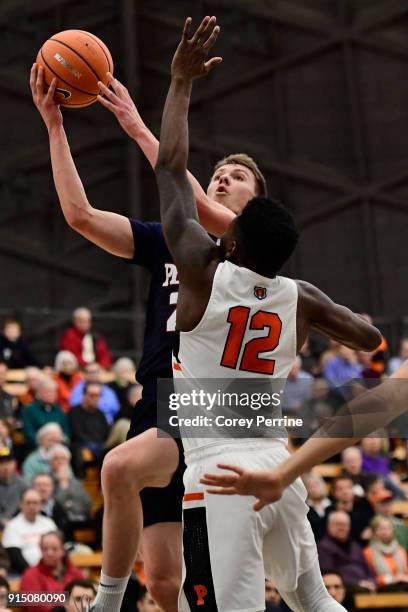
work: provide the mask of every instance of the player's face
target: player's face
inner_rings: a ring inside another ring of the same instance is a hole
[[[213,175],[210,181],[207,191],[209,198],[223,205],[234,213],[239,214],[250,200],[257,195],[257,186],[255,176],[249,168],[240,164],[226,164],[218,169]]]

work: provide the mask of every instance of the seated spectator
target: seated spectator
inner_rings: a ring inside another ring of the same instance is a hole
[[[133,361],[127,357],[121,357],[113,365],[112,370],[115,376],[115,380],[107,385],[113,390],[119,401],[121,411],[127,408],[128,402],[127,394],[131,386],[135,384],[136,367]],[[120,418],[119,413],[116,418]]]
[[[74,457],[74,466],[80,471],[82,464],[82,449],[88,448],[96,459],[101,459],[103,453],[103,449],[109,433],[109,426],[104,413],[98,408],[102,387],[99,383],[86,383],[84,389],[84,396],[81,404],[73,407],[68,415],[68,419],[71,431],[72,448]]]
[[[353,481],[348,475],[341,475],[333,479],[332,484],[331,496],[333,500],[332,508],[329,509],[330,511],[334,509],[337,510],[342,510],[350,514],[353,512],[354,500]]]
[[[41,501],[41,514],[52,519],[60,530],[65,533],[68,526],[68,517],[62,505],[56,500],[55,493],[55,485],[52,476],[48,473],[39,473],[34,477],[32,485],[34,489],[39,493]]]
[[[303,477],[308,496],[306,501],[310,509],[307,515],[313,531],[316,541],[318,541],[326,532],[326,528],[327,508],[331,506],[331,502],[327,496],[327,487],[323,479],[311,473]]]
[[[52,475],[56,486],[55,493],[55,499],[64,511],[73,530],[73,524],[78,527],[77,523],[87,521],[90,517],[92,501],[80,482],[73,475],[70,463],[71,455],[69,449],[62,445],[55,445],[50,452],[50,462],[52,470]]]
[[[298,355],[288,375],[282,402],[282,409],[288,414],[293,414],[299,411],[306,402],[311,398],[313,385],[313,379],[312,375],[302,370],[302,363],[301,359]]]
[[[15,517],[8,522],[3,533],[3,537],[2,542],[4,547],[8,552],[12,569],[15,573],[21,573],[29,566],[37,565],[41,557],[41,552],[39,544],[41,535],[48,532],[57,530],[57,526],[52,519],[41,515],[41,500],[38,492],[33,489],[27,489],[22,495],[20,504],[21,512]]]
[[[103,384],[101,377],[102,372],[100,367],[97,363],[93,363],[86,366],[84,372],[84,380],[80,381],[74,388],[71,393],[70,400],[70,406],[76,406],[82,403],[84,392],[85,383],[98,383],[101,387],[101,392],[98,407],[105,415],[108,422],[111,426],[119,411],[120,407],[119,401],[115,393],[107,384]]]
[[[21,337],[21,324],[14,319],[7,319],[4,323],[2,331],[0,335],[0,360],[5,362],[10,369],[20,369],[29,366],[40,366],[39,362],[33,354],[27,342]]]
[[[132,415],[135,409],[137,402],[141,399],[143,386],[137,383],[130,386],[127,391],[127,405],[121,408],[116,420],[112,427],[104,447],[108,450],[126,441],[131,421]]]
[[[282,612],[282,606],[281,608],[282,599],[279,593],[276,588],[271,581],[266,579],[265,582],[265,612]]]
[[[64,333],[60,342],[60,350],[67,350],[74,354],[77,359],[80,366],[83,367],[90,363],[97,362],[103,369],[110,369],[112,362],[111,354],[103,337],[95,333],[92,329],[92,315],[90,309],[83,307],[79,307],[73,312],[72,325]]]
[[[44,373],[38,368],[33,366],[25,368],[25,372],[26,378],[25,380],[27,388],[26,392],[19,396],[19,403],[22,407],[32,403],[36,399],[37,389],[39,384],[44,377]]]
[[[8,596],[11,591],[9,583],[6,577],[0,576],[0,612],[12,612],[11,608],[8,607]]]
[[[362,549],[359,544],[350,537],[351,523],[349,515],[343,511],[335,511],[328,515],[327,524],[327,534],[318,543],[318,550],[320,567],[322,571],[329,570],[336,568],[346,586],[358,586],[371,591],[375,591],[375,582],[372,574],[367,565]]]
[[[82,609],[87,610],[89,605],[92,603],[96,595],[96,589],[94,584],[92,581],[85,579],[75,579],[65,585],[65,591],[67,594],[68,599],[64,606],[60,606],[53,608],[52,612],[77,612]]]
[[[381,381],[382,372],[381,368],[382,366],[378,363],[372,361],[375,355],[375,351],[371,352],[359,351],[357,352],[358,362],[362,368],[361,373],[362,379],[370,380],[371,382],[370,388]]]
[[[32,447],[36,447],[36,435],[39,429],[48,422],[57,422],[61,427],[67,439],[69,439],[69,431],[66,418],[59,405],[56,403],[57,389],[56,383],[50,378],[44,377],[39,383],[37,389],[37,399],[32,403],[24,407],[23,414],[24,432],[27,443]]]
[[[163,612],[159,605],[155,601],[145,587],[142,587],[138,600],[136,604],[137,608],[136,608],[138,612]]]
[[[23,573],[20,586],[20,590],[24,592],[43,592],[60,593],[64,592],[67,584],[75,579],[83,579],[83,575],[81,571],[75,567],[66,554],[64,548],[64,540],[62,535],[56,531],[43,534],[40,539],[41,558],[37,564],[26,569]],[[52,612],[54,605],[37,605],[29,605],[25,607],[25,612]]]
[[[0,576],[7,578],[10,567],[10,563],[8,554],[0,541]]]
[[[408,357],[408,338],[401,338],[400,344],[399,355],[391,358],[388,364],[388,374],[390,375],[394,373],[402,364]]]
[[[382,445],[389,443],[386,439],[379,437],[369,436],[362,439],[361,443],[363,463],[363,471],[369,473],[375,473],[380,475],[383,477],[386,488],[390,490],[398,499],[405,499],[405,494],[401,487],[401,483],[398,476],[390,470],[388,457],[382,452]]]
[[[9,422],[5,419],[0,418],[0,449],[7,448],[12,450],[13,446],[13,443],[11,435],[11,428]]]
[[[325,570],[322,574],[323,581],[329,594],[340,604],[344,604],[346,597],[346,589],[342,579],[341,575],[334,570]]]
[[[78,372],[78,362],[74,354],[68,351],[61,351],[56,355],[54,368],[56,372],[55,380],[57,384],[57,401],[62,408],[64,412],[68,412],[70,408],[70,396],[73,389],[82,379],[82,375]]]
[[[365,547],[364,554],[367,562],[375,576],[378,585],[382,587],[389,585],[405,585],[403,590],[407,590],[408,576],[408,564],[407,553],[398,543],[395,537],[394,527],[392,521],[384,517],[375,517],[371,523],[372,535],[369,546]]]
[[[323,375],[329,383],[332,388],[342,387],[354,379],[361,378],[361,373],[362,369],[358,362],[356,353],[351,349],[337,343],[332,343],[332,355],[326,359],[322,368]]]
[[[27,489],[27,484],[23,478],[17,474],[16,468],[17,466],[14,455],[9,448],[5,447],[0,449],[0,528],[3,528],[6,524],[15,514],[19,507],[22,493]]]
[[[377,502],[374,507],[375,513],[379,516],[385,517],[392,521],[396,538],[398,542],[404,549],[408,554],[408,524],[405,524],[404,521],[395,516],[393,507],[394,505],[394,498],[391,493],[389,497]]]
[[[312,393],[310,399],[305,402],[301,416],[303,417],[304,425],[308,429],[304,429],[304,434],[306,438],[311,435],[324,423],[325,419],[332,417],[338,405],[338,401],[334,398],[328,382],[323,378],[317,378],[313,380]]]
[[[61,426],[57,423],[51,422],[44,425],[36,433],[37,449],[31,452],[22,464],[22,472],[27,482],[30,483],[37,473],[50,473],[51,469],[49,463],[49,450],[56,444],[62,443],[64,439],[64,435]]]
[[[342,452],[341,456],[343,471],[344,474],[352,478],[354,484],[353,489],[354,495],[360,497],[364,497],[364,491],[362,485],[363,478],[362,465],[362,454],[360,448],[353,446],[347,448]]]
[[[18,404],[18,400],[3,389],[7,381],[8,367],[6,363],[0,361],[0,418],[8,421],[10,425],[13,425],[15,421],[15,414]]]

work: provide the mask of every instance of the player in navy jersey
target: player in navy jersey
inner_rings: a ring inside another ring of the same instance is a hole
[[[156,380],[171,377],[171,354],[178,286],[177,271],[165,244],[160,223],[145,223],[110,212],[95,209],[89,203],[73,161],[64,129],[62,114],[53,100],[56,82],[45,93],[42,70],[33,65],[30,82],[34,101],[48,129],[54,180],[63,213],[69,225],[85,237],[111,254],[127,259],[148,269],[152,275],[148,304],[143,354],[138,371],[138,379],[143,385],[143,395],[136,407],[129,434],[132,439],[108,453],[101,473],[105,505],[102,577],[94,610],[113,611],[120,608],[120,603],[143,531],[142,548],[146,579],[149,590],[164,610],[176,611],[181,568],[181,525],[182,475],[183,467],[177,445],[173,439],[157,438],[156,421]],[[212,233],[219,236],[251,197],[265,193],[265,182],[255,163],[244,154],[223,159],[217,166],[206,193],[190,174],[203,224]],[[146,129],[137,133],[151,164],[157,159],[158,143]],[[114,96],[123,102],[128,94],[121,84],[114,80],[114,89],[125,97]],[[127,103],[127,112],[132,116],[138,115],[134,106]]]

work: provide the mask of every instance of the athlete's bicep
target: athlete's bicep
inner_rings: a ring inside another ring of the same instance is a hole
[[[76,228],[79,233],[99,247],[112,254],[124,258],[132,258],[134,253],[134,238],[131,226],[128,218],[117,213],[91,208],[86,216]]]
[[[302,281],[298,281],[300,310],[304,312],[310,326],[349,347],[358,350],[369,351],[375,349],[381,341],[381,336],[378,330],[373,326],[368,323],[359,315],[353,312],[348,308],[334,302],[322,291],[310,284]]]

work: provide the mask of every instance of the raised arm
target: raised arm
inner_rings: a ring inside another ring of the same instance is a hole
[[[190,18],[186,20],[181,41],[176,51],[172,64],[172,78],[163,113],[158,160],[155,168],[160,200],[160,212],[164,235],[168,246],[178,270],[181,282],[187,285],[195,284],[210,262],[215,246],[199,223],[193,190],[187,176],[188,142],[188,112],[193,80],[206,75],[221,58],[216,58],[206,61],[207,56],[218,35],[219,29],[215,24],[215,18],[205,17],[193,37],[189,40]]]
[[[344,306],[335,303],[323,292],[309,283],[302,281],[297,281],[299,295],[298,302],[298,310],[301,320],[297,322],[299,327],[298,334],[302,343],[302,338],[310,327],[355,350],[371,351],[377,348],[381,342],[381,335],[377,328],[368,323],[364,318]]]
[[[114,114],[123,129],[139,146],[152,167],[156,166],[159,148],[159,142],[145,124],[126,87],[109,73],[109,80],[113,91],[100,82],[99,86],[103,95],[97,97],[100,103]],[[222,235],[235,216],[231,211],[217,202],[209,198],[193,174],[187,171],[188,178],[193,190],[197,206],[200,222],[209,233],[218,236]]]
[[[254,509],[259,510],[266,505],[280,499],[284,491],[295,479],[349,446],[356,444],[360,439],[381,428],[386,426],[408,409],[408,359],[393,375],[379,386],[360,395],[344,406],[334,417],[330,419],[300,448],[274,470],[268,471],[251,471],[238,466],[218,464],[218,467],[229,471],[212,474],[205,474],[201,480],[203,484],[211,487],[210,492],[231,495],[235,494],[252,495],[257,498]]]
[[[95,209],[90,205],[73,160],[63,125],[63,117],[58,105],[53,100],[57,80],[55,79],[46,93],[42,67],[33,64],[30,76],[30,84],[34,102],[41,115],[48,130],[53,176],[62,211],[67,222],[73,229],[98,246],[112,254],[126,258],[132,258],[134,251],[134,242],[132,230],[128,219],[124,216],[112,212]]]

